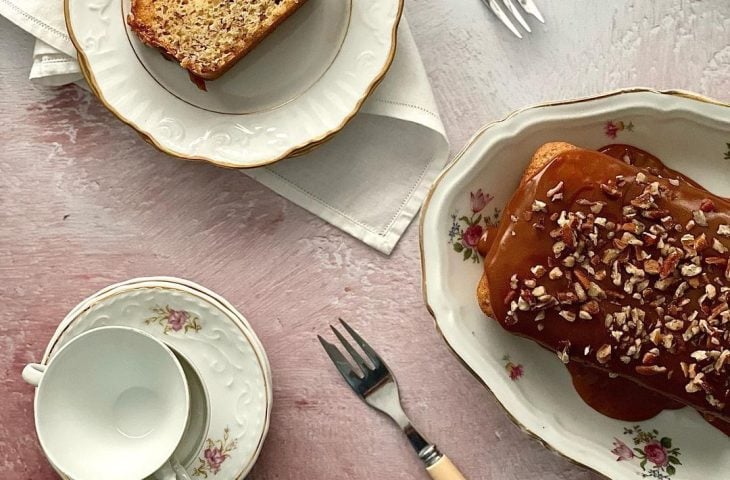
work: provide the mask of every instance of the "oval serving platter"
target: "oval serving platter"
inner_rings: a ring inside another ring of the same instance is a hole
[[[730,468],[730,444],[728,437],[705,422],[692,408],[664,412],[648,421],[632,423],[610,419],[589,408],[573,390],[569,375],[557,356],[532,342],[509,334],[481,312],[476,300],[476,288],[483,266],[472,244],[476,233],[498,220],[501,208],[508,202],[535,148],[549,141],[566,141],[592,150],[613,143],[625,143],[644,149],[662,159],[669,167],[686,174],[716,194],[730,197],[730,106],[686,92],[634,88],[594,97],[527,108],[481,129],[434,184],[422,211],[420,236],[424,298],[442,336],[461,362],[492,392],[517,425],[547,446],[569,459],[613,479],[649,478],[668,479],[725,479]]]
[[[396,46],[396,34],[404,0],[309,0],[260,44],[219,79],[206,82],[207,92],[198,89],[176,63],[165,60],[159,52],[142,44],[125,22],[132,0],[65,0],[66,25],[77,52],[82,72],[93,91],[112,113],[163,152],[186,159],[207,161],[224,167],[243,168],[262,166],[316,147],[343,128],[378,84],[392,63]]]

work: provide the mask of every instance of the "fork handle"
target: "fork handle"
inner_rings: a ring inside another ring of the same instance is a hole
[[[431,465],[425,468],[433,480],[466,480],[462,473],[459,470],[446,455],[443,455]]]

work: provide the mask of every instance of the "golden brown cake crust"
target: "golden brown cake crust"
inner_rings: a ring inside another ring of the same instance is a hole
[[[207,80],[213,80],[221,76],[254,48],[282,22],[298,9],[307,0],[235,0],[231,2],[223,0],[132,0],[132,9],[126,21],[143,43],[162,50],[163,54],[174,59],[195,76]]]
[[[519,185],[522,186],[553,159],[557,156],[566,151],[578,149],[579,148],[567,142],[550,142],[544,144],[535,151],[530,162],[524,172]]]
[[[492,309],[491,304],[489,292],[489,287],[486,275],[483,273],[477,288],[477,297],[480,307],[484,313],[488,316],[493,317],[494,313]]]

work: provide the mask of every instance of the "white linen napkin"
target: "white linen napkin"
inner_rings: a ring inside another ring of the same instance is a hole
[[[420,208],[428,188],[444,165],[448,156],[448,144],[425,71],[407,23],[403,17],[399,28],[397,52],[393,64],[382,83],[365,103],[353,120],[331,140],[309,153],[268,166],[242,171],[291,201],[387,255],[391,252]],[[0,14],[36,37],[30,80],[52,86],[75,82],[83,83],[73,46],[66,32],[62,0],[0,0]]]
[[[33,63],[31,69],[29,79],[40,84],[50,86],[59,86],[79,81],[83,79],[78,62],[76,60],[75,55],[72,57],[60,51],[39,39],[36,39],[33,55]]]

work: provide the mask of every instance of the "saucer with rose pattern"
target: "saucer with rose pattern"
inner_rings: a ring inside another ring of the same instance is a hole
[[[175,454],[193,478],[210,478],[233,479],[244,477],[250,470],[259,454],[268,428],[272,402],[271,372],[263,347],[244,317],[223,299],[193,282],[166,277],[131,280],[105,288],[83,301],[70,312],[59,326],[45,352],[43,363],[47,363],[64,344],[85,331],[108,325],[123,325],[140,329],[165,342],[190,364],[186,374],[198,376],[207,402],[207,411],[197,413],[208,418],[191,418],[191,424],[197,424],[199,432],[191,432],[191,438],[184,438]]]

